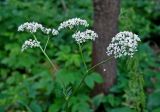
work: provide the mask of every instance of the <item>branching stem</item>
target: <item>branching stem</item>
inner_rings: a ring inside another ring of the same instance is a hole
[[[55,71],[57,71],[57,68],[56,67],[51,60],[43,49],[41,45],[39,47],[40,49],[47,59]],[[33,34],[32,34],[35,40],[38,41],[36,36]]]
[[[106,59],[98,63],[90,68],[89,68],[87,72],[88,72],[100,65],[106,62],[107,62],[113,58],[115,58],[113,56],[111,57]]]
[[[82,79],[77,87],[73,93],[73,94],[77,92],[80,88],[83,83],[89,72],[98,66],[104,63],[109,61],[110,60],[114,58],[113,56],[111,57],[106,59],[98,63],[92,67],[88,69],[84,75],[83,75]]]

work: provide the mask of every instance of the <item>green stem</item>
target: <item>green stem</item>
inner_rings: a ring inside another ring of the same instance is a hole
[[[56,67],[51,60],[43,49],[41,45],[39,47],[40,49],[47,59],[55,71],[57,71],[57,68]],[[35,40],[38,41],[35,35],[33,34],[32,34]]]
[[[106,62],[107,62],[113,58],[115,58],[113,56],[111,57],[106,59],[98,63],[89,69],[87,71],[83,76],[81,81],[80,82],[78,86],[73,93],[73,94],[76,93],[81,86],[88,74],[88,73],[96,67]]]
[[[85,79],[88,74],[88,72],[86,72],[83,76],[79,84],[75,90],[74,90],[73,94],[74,94],[79,90]]]
[[[50,37],[49,35],[48,38],[44,48],[44,51],[46,51],[46,48],[48,44]]]
[[[47,59],[54,69],[56,72],[57,70],[57,68],[56,67],[48,56],[42,48],[41,46],[40,48],[41,50]]]
[[[65,12],[68,10],[66,4],[64,0],[61,0],[62,5]]]
[[[66,112],[69,112],[69,105],[68,107],[70,97],[69,97],[66,102]]]
[[[90,68],[89,68],[87,72],[91,71],[91,70],[100,65],[106,62],[107,62],[113,58],[115,58],[113,56],[111,57],[106,59],[98,63]]]
[[[80,53],[82,58],[83,63],[86,70],[87,71],[88,71],[87,66],[85,62],[83,54],[81,45],[79,44],[78,43]]]

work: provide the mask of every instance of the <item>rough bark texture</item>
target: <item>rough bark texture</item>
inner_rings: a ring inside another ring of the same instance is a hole
[[[94,10],[94,29],[98,34],[99,35],[99,39],[96,40],[93,45],[93,65],[94,65],[103,60],[107,58],[106,51],[107,46],[108,46],[111,41],[111,38],[117,33],[118,29],[118,18],[120,7],[120,0],[93,0]],[[106,93],[108,92],[110,87],[114,84],[116,76],[116,63],[114,59],[108,63],[105,63],[97,67],[95,70],[100,73],[104,77],[105,81],[105,83],[101,85],[97,85],[94,90],[93,94],[102,93]]]

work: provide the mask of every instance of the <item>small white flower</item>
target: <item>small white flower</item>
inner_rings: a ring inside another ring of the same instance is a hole
[[[25,50],[29,48],[33,48],[38,47],[40,46],[40,42],[36,40],[28,39],[30,40],[26,40],[22,46],[21,52],[22,51],[23,52]]]
[[[51,32],[51,28],[47,28],[43,27],[41,29],[44,34],[49,34]]]
[[[42,25],[36,22],[27,22],[23,24],[18,27],[18,31],[23,31],[21,32],[26,31],[33,33],[34,33],[38,30],[36,29],[41,29],[44,27]]]
[[[127,31],[122,31],[124,32],[120,32],[114,37],[113,37],[111,42],[107,48],[107,53],[106,51],[107,55],[111,56],[109,55],[114,55],[115,58],[118,58],[124,56],[128,56],[133,57],[135,51],[137,51],[138,42],[141,41],[139,37],[137,37],[139,36],[131,32]]]
[[[72,37],[73,38],[74,38],[77,43],[82,43],[89,39],[92,40],[96,40],[94,39],[98,38],[97,32],[96,34],[94,31],[90,30],[87,29],[86,31],[82,32],[79,31],[73,34]]]
[[[48,34],[52,33],[53,36],[60,34],[59,33],[56,29],[46,28],[44,27],[40,30],[42,30],[42,32],[48,35]]]
[[[56,29],[52,29],[52,35],[54,36],[59,34],[59,33]]]
[[[70,19],[66,21],[62,22],[58,28],[58,30],[60,30],[68,27],[69,28],[71,29],[76,26],[81,25],[86,27],[90,26],[89,25],[86,20],[85,20],[78,18],[74,18]]]

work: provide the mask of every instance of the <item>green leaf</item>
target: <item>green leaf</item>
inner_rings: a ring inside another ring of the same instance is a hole
[[[97,73],[93,73],[89,75],[85,78],[85,82],[88,87],[92,89],[94,87],[95,83],[102,83],[103,81],[102,77]]]
[[[160,108],[157,108],[152,111],[153,112],[160,112]]]
[[[120,108],[116,108],[111,110],[110,112],[137,112],[127,107],[122,107]]]
[[[89,101],[89,97],[88,96],[84,94],[83,96],[82,94],[75,97],[72,97],[70,101],[71,109],[72,111],[70,112],[93,112],[90,108],[90,106],[88,102]]]
[[[30,107],[33,112],[42,112],[42,109],[40,105],[35,101],[33,101],[32,103],[31,101]]]
[[[104,81],[101,75],[97,73],[93,72],[95,73],[92,73],[92,77],[93,77],[96,83],[102,83]]]
[[[107,96],[107,98],[108,102],[112,105],[110,106],[114,106],[114,102],[115,104],[114,100],[114,96],[111,94]]]
[[[58,112],[61,106],[61,104],[57,103],[52,104],[49,108],[49,112]]]
[[[5,112],[5,107],[1,106],[0,107],[0,112]]]
[[[69,85],[70,84],[74,84],[78,81],[76,80],[79,80],[80,76],[80,72],[76,72],[67,70],[66,69],[63,69],[59,70],[56,74],[56,81],[60,84],[63,89],[64,85],[65,87]]]
[[[30,108],[26,102],[22,100],[17,101],[18,103],[18,105],[19,103],[21,107],[24,106],[27,110],[27,112],[32,112],[31,108]]]
[[[92,89],[94,86],[94,82],[93,77],[89,75],[89,77],[88,75],[85,79],[85,82],[88,87]]]
[[[148,100],[148,105],[149,109],[152,109],[160,106],[160,99],[159,101],[160,97],[160,92],[155,92],[151,94],[150,93]]]
[[[83,102],[78,103],[74,104],[72,108],[72,112],[93,112],[90,108],[88,104],[89,103]]]
[[[100,94],[96,96],[92,99],[94,105],[95,105],[96,108],[98,108],[100,104],[104,102],[104,94]]]

